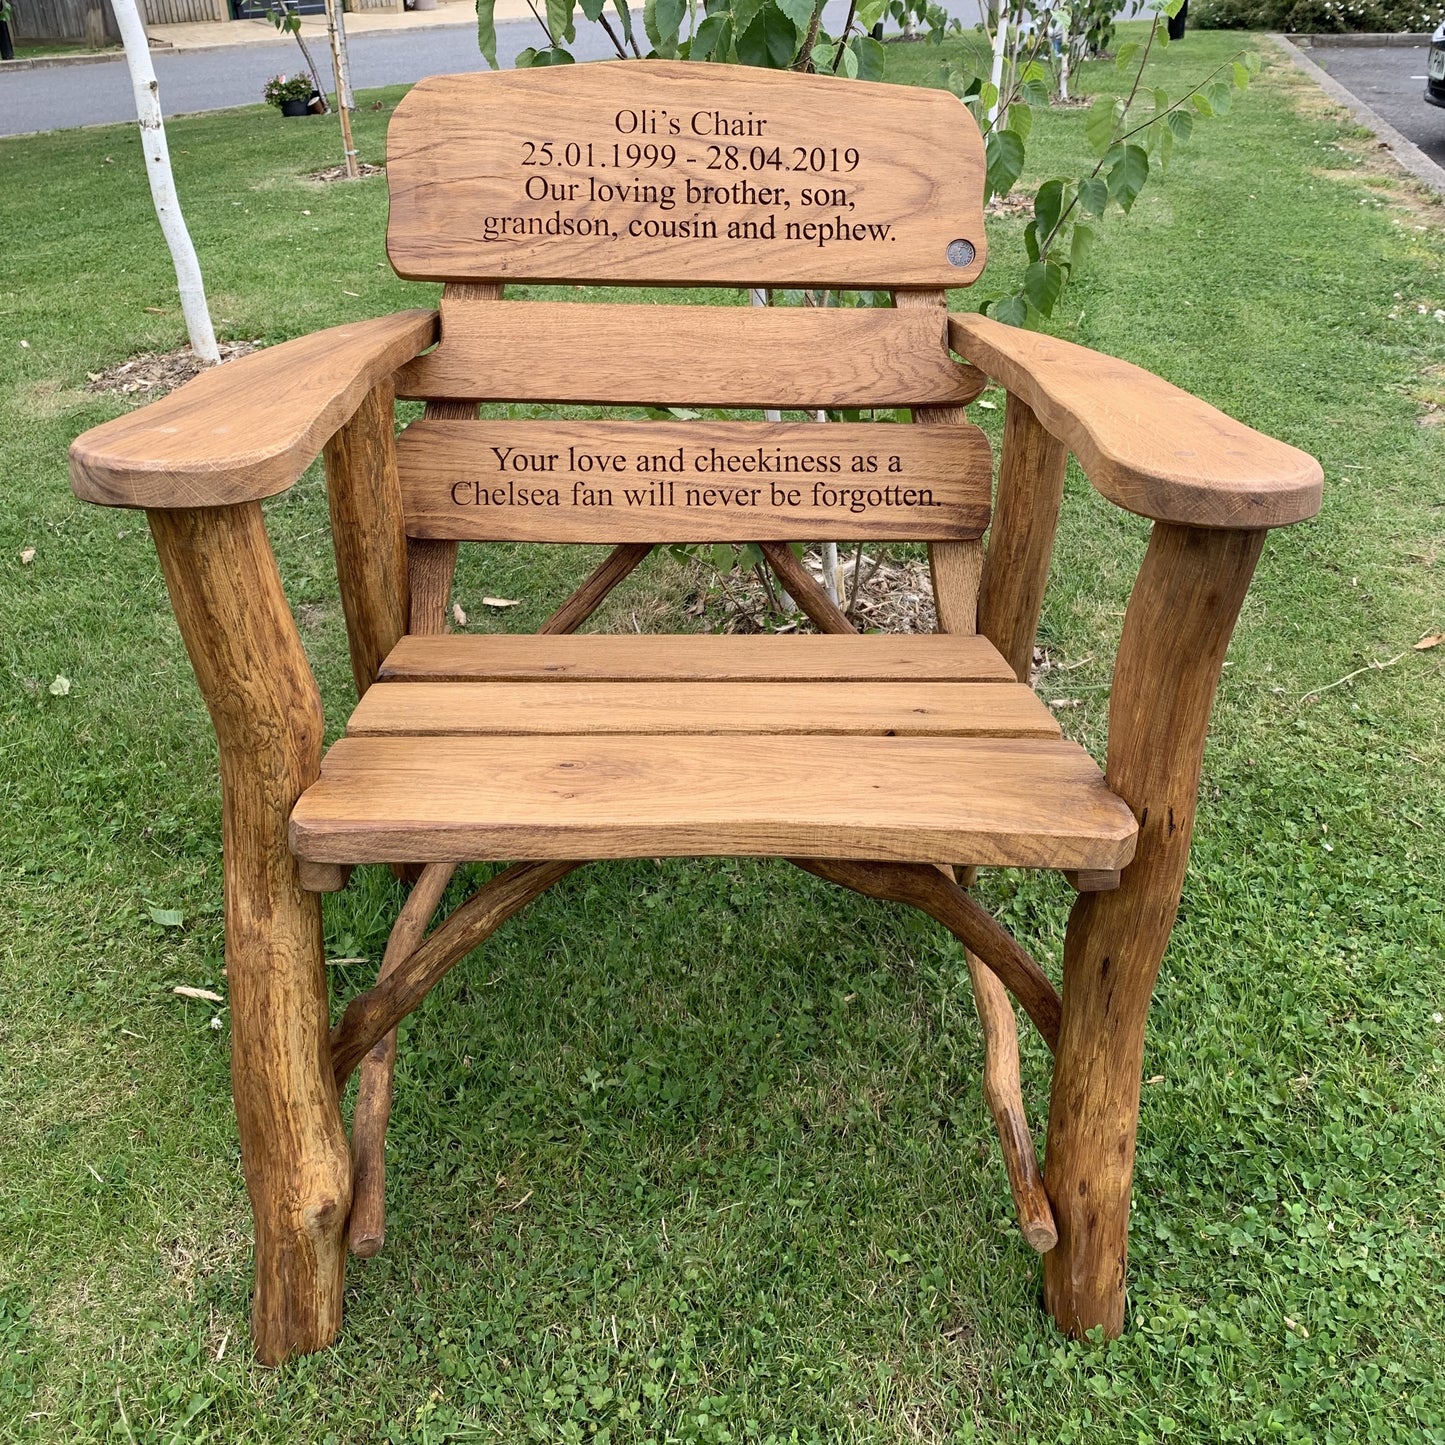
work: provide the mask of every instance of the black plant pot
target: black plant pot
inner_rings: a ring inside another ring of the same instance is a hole
[[[303,99],[290,99],[282,101],[280,109],[283,117],[301,117],[308,115],[308,102]]]

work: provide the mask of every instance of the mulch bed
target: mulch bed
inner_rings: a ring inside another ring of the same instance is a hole
[[[87,373],[88,389],[95,392],[123,395],[142,395],[147,401],[156,399],[187,382],[205,368],[188,346],[170,353],[142,353],[100,373]],[[222,363],[250,354],[258,348],[259,341],[219,342]]]
[[[306,174],[305,179],[319,183],[326,183],[349,180],[344,163]],[[358,161],[359,175],[358,180],[385,174],[385,167]]]

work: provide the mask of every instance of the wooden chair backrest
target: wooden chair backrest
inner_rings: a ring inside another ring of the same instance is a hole
[[[668,62],[617,62],[551,69],[436,77],[417,84],[397,109],[388,134],[389,256],[402,277],[445,281],[440,345],[398,373],[397,395],[429,402],[427,418],[404,431],[397,449],[408,535],[414,539],[585,542],[977,539],[989,521],[992,464],[986,438],[956,410],[978,392],[979,375],[949,354],[942,291],[974,281],[984,267],[983,145],[968,110],[948,93],[743,68]],[[893,290],[899,309],[595,304],[501,301],[502,284],[528,283]],[[474,420],[477,402],[702,406],[721,409],[930,408],[931,427],[719,421],[676,423]]]

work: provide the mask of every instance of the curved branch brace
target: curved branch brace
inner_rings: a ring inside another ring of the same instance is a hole
[[[1159,523],[1155,527],[1126,615],[1111,693],[1107,781],[1132,807],[1140,826],[1137,850],[1116,891],[1081,894],[1070,915],[1064,955],[1063,1012],[1051,1098],[1045,1177],[1059,1232],[1059,1245],[1044,1259],[1045,1304],[1060,1327],[1078,1336],[1099,1325],[1112,1337],[1123,1328],[1128,1218],[1140,1094],[1145,1014],[1177,909],[1187,864],[1208,718],[1229,639],[1265,538],[1264,531],[1214,530]]]
[[[624,543],[616,546],[598,566],[558,608],[538,630],[539,635],[572,634],[587,621],[606,598],[655,549],[652,543]]]
[[[1058,1236],[1052,1210],[1044,1186],[1022,1099],[1016,1018],[1004,987],[993,972],[972,952],[965,952],[976,1007],[983,1030],[985,1055],[983,1082],[984,1096],[996,1125],[1020,1228],[1028,1245],[1042,1255],[1055,1248]]]
[[[789,594],[822,634],[856,634],[858,630],[819,585],[792,551],[789,543],[776,541],[757,544],[770,567]]]
[[[353,999],[331,1034],[332,1069],[338,1093],[367,1052],[420,1004],[432,987],[464,956],[487,939],[501,925],[585,861],[517,862],[495,877],[449,915],[441,926],[391,973],[370,990]]]
[[[350,1163],[327,1047],[328,1012],[319,897],[303,890],[287,840],[287,821],[298,796],[318,776],[322,737],[321,702],[286,601],[257,501],[227,507],[149,511],[149,521],[179,626],[217,734],[222,776],[226,955],[232,1030],[232,1081],[245,1177],[255,1217],[255,1294],[252,1329],[257,1354],[265,1364],[326,1347],[340,1328],[345,1256],[343,1238],[351,1191]]]
[[[1035,960],[959,885],[933,865],[895,862],[865,862],[797,858],[788,860],[808,872],[872,898],[909,904],[931,915],[973,952],[1017,998],[1052,1051],[1056,1049],[1060,1031],[1060,996]]]
[[[394,1027],[369,1050],[361,1066],[352,1130],[353,1170],[353,1199],[348,1235],[352,1253],[365,1259],[375,1256],[383,1246],[385,1223],[385,1138],[392,1106],[397,1033]],[[378,977],[380,982],[396,972],[415,952],[457,866],[454,862],[425,865],[391,931]]]

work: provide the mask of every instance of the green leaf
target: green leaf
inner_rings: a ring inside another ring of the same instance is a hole
[[[629,6],[626,0],[613,0],[614,8],[619,18],[625,42],[631,43],[633,38],[633,25]]]
[[[1161,171],[1166,169],[1171,158],[1174,141],[1174,132],[1166,127],[1156,127],[1151,130],[1151,139],[1157,135],[1158,147],[1158,164]]]
[[[1192,133],[1194,123],[1193,116],[1186,110],[1181,109],[1170,112],[1166,122],[1169,130],[1177,141],[1183,143],[1188,141]]]
[[[1126,212],[1130,211],[1135,200],[1147,180],[1149,168],[1149,160],[1146,152],[1142,147],[1132,144],[1124,147],[1122,155],[1109,172],[1108,185],[1109,192]]]
[[[1034,117],[1031,107],[1021,102],[1017,102],[1010,106],[1007,115],[1006,128],[1015,134],[1026,144],[1032,131]]]
[[[1110,96],[1098,96],[1092,105],[1085,123],[1085,136],[1095,155],[1103,155],[1112,143],[1119,115],[1120,103],[1118,98]]]
[[[1215,82],[1208,87],[1209,100],[1215,114],[1220,116],[1227,115],[1232,107],[1233,99],[1233,90],[1230,83],[1222,80]]]
[[[1083,224],[1075,224],[1072,235],[1070,251],[1070,264],[1071,272],[1085,264],[1097,238],[1097,234],[1093,227]]]
[[[790,66],[797,51],[797,35],[793,24],[772,0],[767,0],[747,29],[738,36],[737,47],[739,60],[742,64],[782,70]]]
[[[1028,301],[1045,317],[1050,316],[1063,288],[1064,276],[1062,268],[1053,261],[1043,260],[1030,265],[1025,274],[1023,292]]]
[[[1139,52],[1140,47],[1138,42],[1130,41],[1119,46],[1115,58],[1115,68],[1121,70],[1125,69]]]
[[[585,17],[589,22],[596,23],[601,19],[605,6],[605,0],[579,0],[580,7]]]
[[[871,31],[876,24],[883,19],[887,8],[886,0],[865,0],[857,6],[857,21],[860,29],[866,32]]]
[[[184,914],[181,910],[159,908],[153,905],[147,904],[148,913],[152,921],[157,925],[164,928],[178,928],[184,925]]]
[[[780,9],[794,25],[799,45],[808,36],[814,11],[813,0],[776,0]]]
[[[1207,118],[1213,116],[1214,110],[1206,94],[1201,91],[1194,94],[1191,98],[1191,103],[1196,111]]]
[[[1031,106],[1040,107],[1047,107],[1050,102],[1050,90],[1047,82],[1040,80],[1028,80],[1020,87],[1020,93],[1023,100]]]
[[[687,9],[686,0],[655,0],[653,7],[655,20],[660,38],[653,41],[660,52],[674,50],[681,25]]]
[[[1079,182],[1079,198],[1081,209],[1096,217],[1102,216],[1107,205],[1109,193],[1107,183],[1099,177],[1089,177]]]
[[[1236,61],[1233,67],[1234,84],[1240,91],[1247,90],[1251,77],[1250,71],[1242,62]]]
[[[995,129],[989,133],[985,141],[986,163],[986,200],[993,195],[1006,195],[1019,178],[1023,168],[1025,157],[1024,141],[1013,131]]]
[[[728,24],[728,16],[720,14],[714,14],[707,17],[700,23],[692,39],[689,54],[690,59],[696,61],[707,60],[714,54],[717,44]]]
[[[531,63],[534,68],[546,66],[569,65],[575,63],[574,57],[567,51],[559,47],[553,47],[547,50],[535,51]]]
[[[497,38],[494,19],[495,0],[477,0],[478,32],[478,40],[480,51],[491,69],[495,70],[499,69],[497,53]]]
[[[1153,91],[1153,100],[1156,111],[1161,113],[1167,110],[1171,102],[1167,89],[1157,86]]]
[[[532,47],[525,47],[516,57],[514,61],[514,67],[520,70],[534,67],[540,63],[537,58],[538,52]]]
[[[1016,327],[1023,327],[1028,317],[1028,305],[1022,292],[993,303],[988,313],[994,319],[1003,324]]]
[[[1036,220],[1030,220],[1024,230],[1024,241],[1026,252],[1030,262],[1037,262],[1040,258],[1038,239],[1038,226]]]
[[[1065,183],[1061,178],[1047,180],[1039,189],[1034,199],[1034,215],[1037,227],[1036,234],[1041,244],[1056,227],[1065,203],[1064,197]]]
[[[575,39],[574,0],[546,0],[546,14],[547,28],[554,46],[563,41],[570,42]]]
[[[810,59],[814,70],[819,73],[829,73],[832,69],[834,53],[836,48],[834,44],[829,42],[820,42],[814,46],[810,54]]]
[[[840,73],[846,78],[857,78],[858,72],[858,62],[856,53],[850,48],[845,46],[837,55],[837,61],[839,69],[836,73]]]
[[[856,54],[858,62],[857,78],[867,81],[879,81],[883,78],[886,60],[886,52],[883,45],[868,35],[853,36],[848,47]]]
[[[991,81],[982,81],[978,93],[978,99],[981,110],[985,113],[990,110],[999,102],[999,92]]]

